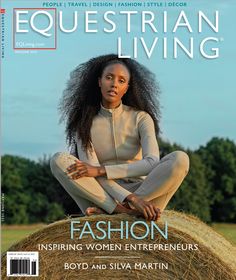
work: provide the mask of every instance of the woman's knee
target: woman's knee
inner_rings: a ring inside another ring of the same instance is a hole
[[[59,169],[60,170],[64,172],[66,172],[67,167],[75,162],[76,158],[70,154],[65,152],[57,152],[57,153],[53,155],[50,161],[50,167],[53,174],[55,175],[56,171],[57,173]]]
[[[183,170],[185,173],[186,174],[188,173],[190,164],[189,157],[186,152],[180,151],[176,151],[171,154],[173,154],[174,162],[173,160],[174,164],[174,169],[181,170]]]

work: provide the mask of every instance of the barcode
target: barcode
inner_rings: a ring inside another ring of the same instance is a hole
[[[36,275],[36,261],[29,262],[31,261],[27,259],[11,259],[10,262],[10,274],[23,274],[32,275]],[[30,268],[31,266],[31,270]]]
[[[38,252],[7,252],[7,276],[38,276]]]

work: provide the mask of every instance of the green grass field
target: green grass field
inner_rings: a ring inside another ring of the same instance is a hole
[[[236,245],[236,224],[217,223],[214,223],[213,225],[212,223],[212,228],[216,231],[222,235],[234,245]]]
[[[2,241],[1,252],[3,252],[7,250],[10,246],[24,238],[40,229],[45,225],[42,224],[38,224],[34,225],[3,225],[2,228]],[[227,239],[233,244],[236,245],[236,224],[219,224],[217,223],[212,225],[213,228]]]
[[[2,225],[1,245],[1,252],[3,252],[7,250],[10,246],[24,238],[40,229],[45,225],[41,224],[35,224],[33,225]]]

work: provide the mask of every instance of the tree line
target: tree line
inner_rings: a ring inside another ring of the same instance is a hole
[[[196,215],[202,220],[209,223],[214,222],[236,222],[236,144],[231,140],[222,138],[214,137],[204,146],[200,146],[196,151],[185,150],[190,158],[190,170],[182,185],[171,200],[167,209],[172,209]],[[4,219],[6,224],[25,224],[41,222],[48,223],[63,218],[67,215],[80,213],[78,206],[53,176],[50,169],[50,156],[45,156],[36,162],[22,157],[10,155],[4,155],[2,158],[2,193],[4,193]],[[160,140],[159,144],[161,152],[161,157],[175,150],[184,150],[183,147]]]

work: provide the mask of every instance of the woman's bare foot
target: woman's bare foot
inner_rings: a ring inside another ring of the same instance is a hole
[[[141,216],[141,213],[135,209],[133,209],[127,208],[120,204],[118,204],[114,210],[113,212],[115,215],[115,213],[119,214],[124,213],[132,215],[139,217]],[[98,207],[88,207],[85,212],[85,215],[89,216],[102,214],[106,214],[106,212]]]
[[[140,212],[135,209],[131,209],[128,205],[126,208],[126,204],[118,204],[115,209],[113,213],[121,214],[123,213],[138,217],[141,217],[142,216]]]
[[[148,202],[147,202],[132,195],[129,199],[129,200],[122,204],[117,204],[117,205],[113,212],[115,214],[123,214],[121,213],[127,214],[138,217],[143,217],[147,219],[148,220],[156,220],[161,217],[160,216],[160,210],[152,205],[152,203]],[[98,207],[88,207],[85,212],[85,215],[89,216],[102,214],[106,214],[106,212]],[[128,202],[129,201],[137,209],[131,209]],[[149,209],[146,208],[151,208],[151,209],[153,213],[151,213]]]
[[[126,197],[126,202],[128,202],[132,204],[132,206],[134,206],[136,211],[138,211],[146,220],[151,221],[151,220],[155,221],[159,219],[161,215],[161,212],[159,208],[154,205],[151,201],[146,201],[139,197],[134,194],[131,194]]]
[[[128,209],[133,209],[129,206],[131,205],[126,201],[121,204],[121,205]]]
[[[95,215],[103,214],[107,213],[103,210],[97,207],[88,207],[85,212],[86,215],[88,216]]]

